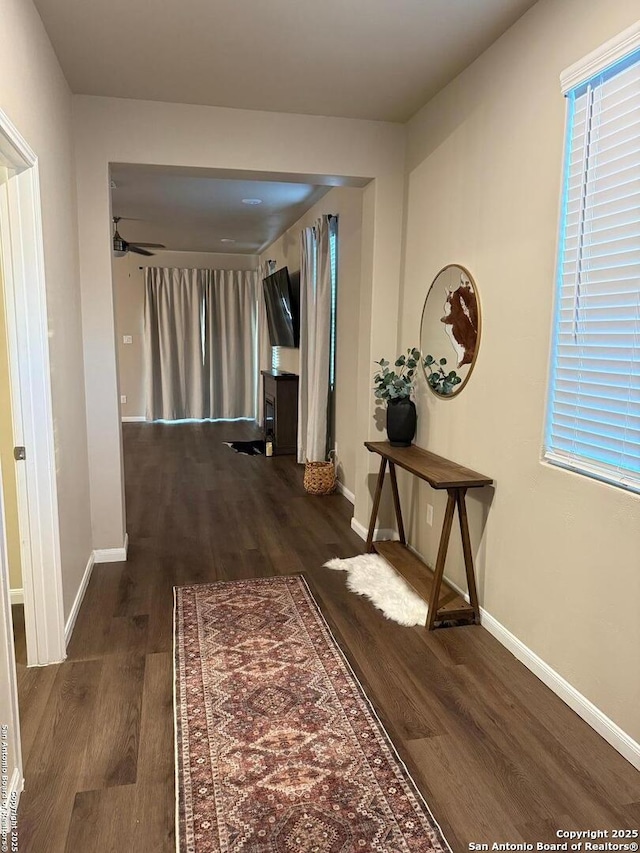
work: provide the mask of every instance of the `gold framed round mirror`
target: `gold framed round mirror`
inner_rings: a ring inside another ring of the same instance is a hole
[[[456,264],[449,264],[439,271],[429,289],[423,308],[420,332],[420,343],[423,359],[423,369],[428,386],[434,395],[442,399],[449,399],[459,394],[469,380],[477,359],[481,335],[481,312],[479,296],[474,279],[466,268]]]

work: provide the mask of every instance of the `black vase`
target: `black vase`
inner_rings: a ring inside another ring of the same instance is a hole
[[[408,398],[400,398],[388,402],[387,409],[387,433],[390,444],[396,447],[405,447],[410,446],[414,437],[416,432],[417,418],[416,408],[414,402]]]

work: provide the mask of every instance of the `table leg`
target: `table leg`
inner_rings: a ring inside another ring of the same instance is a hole
[[[465,499],[466,489],[457,489],[457,499],[459,519],[463,550],[467,582],[470,601],[475,613],[475,621],[479,624],[480,618],[480,611],[477,593],[473,561]]]
[[[448,499],[440,540],[438,554],[434,574],[434,580],[432,589],[427,618],[427,626],[428,630],[433,630],[437,616],[439,597],[443,576],[450,535],[456,506],[456,489],[448,489]]]
[[[406,546],[406,538],[404,528],[396,476],[395,464],[390,461],[389,464],[389,469],[396,517],[398,529],[399,539],[402,544]]]
[[[373,550],[373,539],[383,485],[387,462],[386,458],[382,457],[374,496],[369,528],[366,543],[366,552],[370,554]]]

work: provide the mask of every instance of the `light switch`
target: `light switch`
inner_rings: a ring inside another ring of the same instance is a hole
[[[132,336],[130,335],[124,335],[123,338],[123,344],[132,344]]]
[[[127,396],[125,395],[121,395],[120,400],[121,404],[126,404],[127,402]]]

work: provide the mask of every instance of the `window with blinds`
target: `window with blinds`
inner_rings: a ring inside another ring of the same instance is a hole
[[[558,285],[545,448],[546,460],[635,491],[640,491],[640,51],[635,52],[567,91],[567,142],[558,266]]]
[[[336,359],[336,331],[337,309],[337,226],[338,220],[336,216],[330,218],[329,227],[330,263],[331,289],[331,311],[330,334],[330,388],[333,393],[335,387]]]

